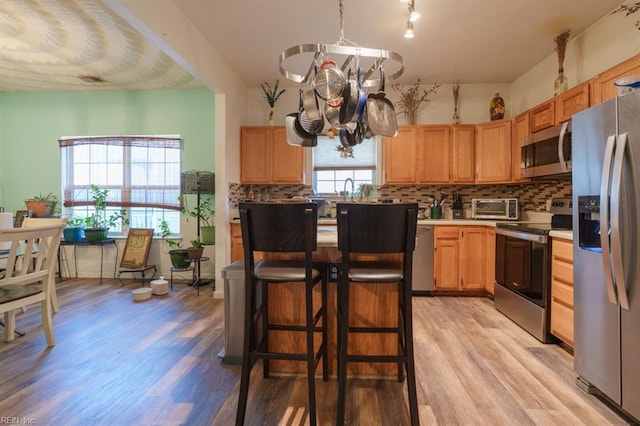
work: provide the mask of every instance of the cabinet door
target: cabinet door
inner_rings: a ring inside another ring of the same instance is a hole
[[[487,228],[486,233],[486,277],[485,288],[487,292],[493,295],[494,294],[495,272],[496,248],[496,234],[494,228]]]
[[[460,183],[473,183],[475,178],[474,174],[475,166],[475,125],[456,125],[452,126],[451,139],[451,161],[452,165],[451,182]]]
[[[417,169],[418,175],[417,183],[448,183],[450,179],[450,126],[428,125],[430,126],[420,126],[419,129],[417,152],[418,165]]]
[[[527,111],[516,116],[513,121],[512,144],[512,181],[516,182],[529,180],[522,177],[521,168],[521,154],[522,140],[530,135],[529,128],[529,114]]]
[[[553,126],[555,117],[554,110],[554,99],[551,99],[541,104],[534,107],[530,110],[530,130],[532,134],[536,132]]]
[[[434,286],[436,290],[458,290],[460,283],[459,263],[460,259],[459,255],[460,247],[458,233],[458,227],[454,226],[436,226],[434,231],[435,247],[435,284]]]
[[[416,146],[417,126],[401,126],[398,130],[398,134],[395,138],[385,137],[383,141],[384,149],[384,159],[385,183],[396,184],[416,183]]]
[[[241,183],[269,183],[271,174],[271,160],[270,155],[271,135],[271,131],[270,127],[243,127],[241,130],[240,152],[241,158]]]
[[[460,258],[460,267],[462,278],[462,290],[482,290],[485,288],[486,272],[486,231],[484,227],[474,227],[466,226],[460,228],[460,242],[462,240]]]
[[[508,182],[511,178],[511,120],[500,120],[492,122],[480,124],[476,125],[476,183]]]
[[[271,172],[271,183],[303,183],[304,148],[290,145],[286,141],[286,129],[283,127],[272,127],[271,155],[272,161]]]
[[[555,123],[558,124],[570,120],[572,115],[589,107],[590,92],[589,91],[589,82],[587,81],[557,96],[554,101],[555,103],[554,109],[555,113]]]
[[[240,224],[234,222],[231,226],[231,263],[244,258],[243,244]]]
[[[603,72],[592,79],[591,83],[591,104],[594,105],[615,98],[617,94],[617,91],[614,85],[615,81],[622,77],[635,74],[640,74],[640,55],[637,55]]]

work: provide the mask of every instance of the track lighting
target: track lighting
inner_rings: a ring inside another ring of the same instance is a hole
[[[406,29],[404,33],[404,38],[405,38],[409,39],[414,38],[413,24],[410,20],[409,22],[408,20]]]

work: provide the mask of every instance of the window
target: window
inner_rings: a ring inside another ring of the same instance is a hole
[[[366,139],[360,144],[353,147],[353,158],[342,158],[336,147],[341,144],[337,138],[332,139],[323,136],[318,138],[318,144],[313,150],[313,186],[318,194],[335,195],[344,190],[345,180],[350,177],[354,182],[354,187],[357,191],[358,186],[364,183],[375,184],[376,180],[377,156],[377,139]],[[351,191],[350,184],[346,190]]]
[[[117,137],[98,137],[64,138],[59,141],[61,151],[63,204],[66,209],[65,215],[86,217],[93,211],[90,189],[91,184],[97,185],[102,189],[109,189],[107,214],[122,208],[126,209],[130,228],[154,228],[158,233],[160,221],[165,220],[174,233],[179,233],[180,223],[180,204],[178,198],[180,194],[181,139],[176,137],[119,136]],[[126,235],[127,229],[118,225],[118,229],[110,229],[110,235]]]

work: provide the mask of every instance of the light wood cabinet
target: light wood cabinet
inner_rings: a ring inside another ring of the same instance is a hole
[[[397,137],[391,138],[386,136],[383,141],[384,159],[385,183],[390,184],[408,184],[415,183],[417,175],[416,171],[417,165],[416,159],[418,126],[399,126]]]
[[[475,125],[453,125],[451,135],[451,165],[452,167],[451,182],[456,183],[473,183],[475,179]]]
[[[599,74],[592,79],[590,88],[591,92],[591,104],[594,105],[615,98],[617,94],[617,91],[614,85],[615,81],[622,77],[635,74],[640,74],[640,55],[637,55]]]
[[[482,291],[485,287],[487,276],[486,228],[473,226],[435,226],[434,236],[435,250],[434,256],[435,274],[435,289],[446,291]]]
[[[567,344],[573,347],[574,341],[574,330],[573,289],[573,246],[572,241],[561,239],[553,238],[552,243],[552,262],[551,273],[552,277],[551,288],[551,333]]]
[[[239,223],[231,223],[231,262],[234,262],[243,258],[244,257],[243,244],[242,238],[241,227]]]
[[[474,183],[475,139],[475,125],[424,125],[414,126],[400,126],[397,138],[384,138],[384,160],[385,184],[425,184],[448,183]]]
[[[555,97],[554,101],[555,125],[570,120],[572,115],[585,109],[590,106],[590,84],[588,81],[574,87],[563,93]]]
[[[418,130],[417,149],[417,166],[418,176],[417,183],[423,184],[436,183],[449,183],[451,175],[451,149],[450,126],[428,125],[430,126],[420,126]]]
[[[507,182],[511,180],[511,159],[512,151],[511,120],[499,120],[476,125],[476,143],[475,147],[476,167],[475,183],[490,183]]]
[[[534,107],[529,111],[530,117],[529,116],[530,124],[530,132],[533,133],[553,126],[555,118],[554,109],[555,104],[553,98],[552,98]]]
[[[304,161],[304,148],[287,145],[285,126],[261,126],[259,127],[241,127],[241,145],[240,149],[241,165],[241,183],[250,184],[299,184],[303,183]]]
[[[522,177],[522,172],[521,151],[523,139],[530,135],[529,112],[525,112],[514,117],[512,131],[512,181],[517,182],[526,181],[530,180]]]
[[[486,233],[486,277],[485,288],[488,293],[494,295],[495,271],[496,249],[496,233],[494,228],[487,228]]]

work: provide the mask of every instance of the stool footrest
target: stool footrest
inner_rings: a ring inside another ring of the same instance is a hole
[[[390,333],[397,334],[403,331],[397,327],[349,327],[349,333]]]
[[[347,355],[345,359],[349,362],[375,362],[392,363],[407,362],[408,357],[405,355]]]

